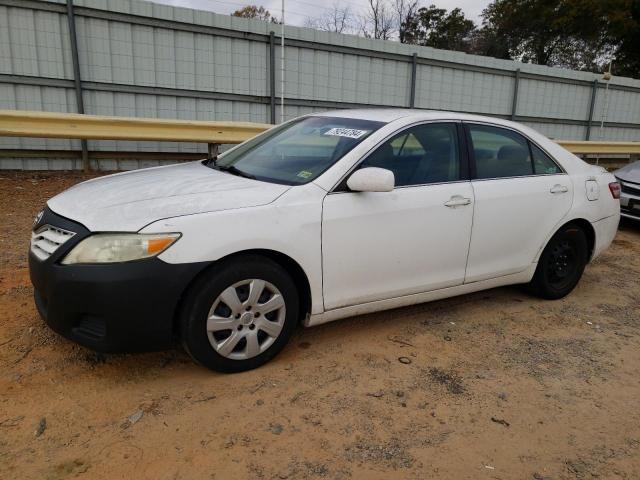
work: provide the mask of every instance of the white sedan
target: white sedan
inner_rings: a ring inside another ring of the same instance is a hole
[[[608,247],[616,232],[620,214],[619,185],[604,169],[589,165],[529,127],[493,118],[442,112],[387,109],[332,111],[301,117],[275,127],[212,160],[117,174],[84,182],[51,199],[34,223],[29,260],[36,304],[45,321],[58,333],[98,351],[125,351],[167,348],[177,337],[195,360],[210,368],[228,373],[254,368],[271,359],[284,347],[298,323],[311,326],[350,316],[434,300],[510,284],[526,284],[531,292],[549,300],[564,297],[576,286],[587,263]]]

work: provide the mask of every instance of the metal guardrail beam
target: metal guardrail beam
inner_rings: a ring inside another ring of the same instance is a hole
[[[573,153],[580,154],[640,154],[640,142],[589,141],[556,140],[556,143]]]
[[[0,136],[52,138],[109,140],[189,142],[215,144],[239,144],[273,126],[268,124],[244,122],[197,121],[99,116],[66,113],[0,110]],[[620,142],[557,140],[556,142],[573,153],[586,154],[640,154],[640,142]]]
[[[194,121],[98,116],[64,113],[0,110],[0,136],[105,140],[158,141],[233,144],[241,143],[273,126],[267,124],[243,122],[207,121]]]

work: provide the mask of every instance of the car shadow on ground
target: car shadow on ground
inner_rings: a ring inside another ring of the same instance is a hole
[[[398,332],[419,328],[424,329],[435,328],[433,334],[450,341],[450,335],[442,335],[441,324],[450,323],[464,329],[465,324],[473,319],[464,315],[465,309],[486,308],[496,304],[509,305],[541,301],[525,293],[520,286],[507,286],[445,299],[351,317],[310,328],[298,327],[287,346],[276,358],[258,370],[275,371],[288,368],[292,362],[316,360],[320,357],[312,352],[329,352],[348,338],[351,343],[364,345],[373,339],[385,338],[402,346],[404,341],[388,332],[391,321]],[[57,354],[78,365],[102,370],[101,375],[117,379],[135,369],[138,380],[157,376],[160,371],[168,369],[175,375],[176,369],[190,375],[210,377],[224,375],[209,370],[197,364],[177,342],[171,349],[159,352],[120,354],[105,354],[92,351],[59,336],[56,342]],[[58,336],[53,332],[48,332],[52,336]]]

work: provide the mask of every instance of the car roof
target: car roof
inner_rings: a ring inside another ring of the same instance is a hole
[[[388,123],[408,117],[411,117],[417,121],[424,120],[462,120],[483,122],[487,122],[500,125],[522,128],[522,125],[506,120],[500,118],[447,111],[398,108],[363,108],[359,109],[334,110],[313,114],[317,116],[338,117],[377,121]]]

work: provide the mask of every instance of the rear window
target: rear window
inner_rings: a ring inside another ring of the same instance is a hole
[[[538,147],[534,144],[530,142],[531,150],[535,172],[537,174],[558,174],[562,172],[556,163],[544,152]]]

